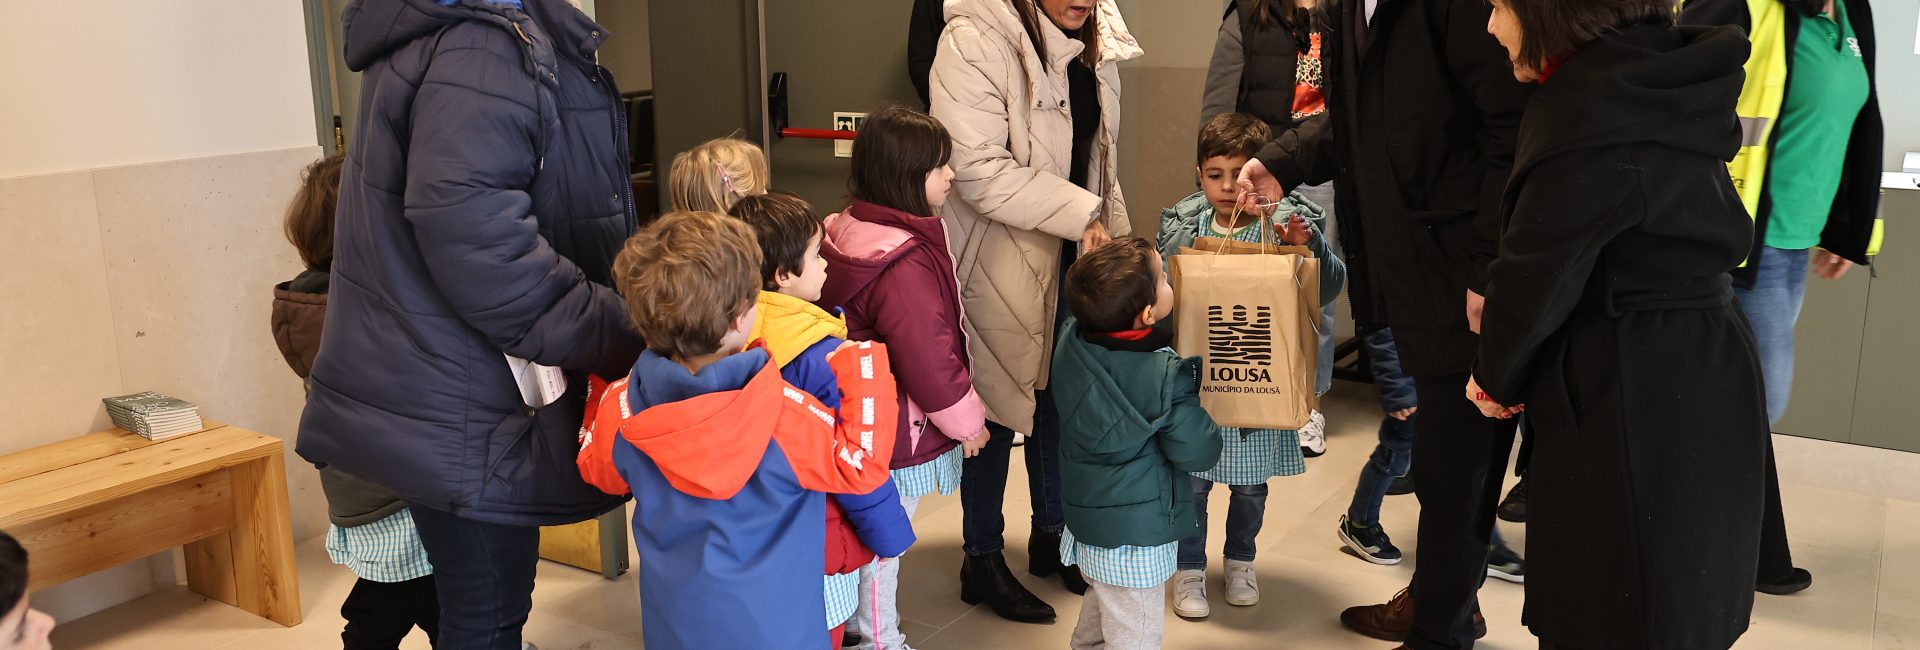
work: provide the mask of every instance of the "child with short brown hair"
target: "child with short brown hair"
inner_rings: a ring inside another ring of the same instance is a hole
[[[1164,585],[1174,574],[1179,541],[1200,531],[1187,473],[1209,471],[1220,458],[1222,443],[1215,424],[1199,403],[1199,359],[1179,357],[1171,348],[1172,332],[1167,326],[1175,302],[1162,259],[1148,241],[1129,236],[1090,251],[1069,267],[1065,279],[1066,302],[1072,313],[1057,336],[1050,380],[1060,414],[1061,493],[1066,523],[1059,551],[1062,563],[1077,566],[1089,585],[1071,647],[1137,650],[1161,647],[1165,604]]]
[[[648,344],[628,377],[607,387],[617,399],[601,399],[595,426],[619,423],[611,460],[634,494],[633,532],[639,558],[644,640],[649,647],[825,647],[828,642],[822,584],[827,493],[867,493],[884,484],[896,429],[895,394],[884,345],[848,342],[826,357],[842,395],[838,414],[783,379],[767,348],[748,339],[757,314],[763,256],[751,227],[737,219],[714,212],[673,212],[634,235],[614,262],[616,278],[636,328]]]
[[[787,381],[814,396],[829,408],[837,408],[841,398],[836,377],[826,359],[848,338],[848,326],[839,310],[815,306],[827,276],[827,263],[821,252],[823,232],[822,219],[805,200],[787,192],[772,192],[741,199],[729,212],[753,228],[763,255],[761,270],[763,285],[758,301],[758,316],[748,339],[763,342]],[[857,610],[861,570],[877,558],[897,558],[916,540],[892,479],[866,494],[834,494],[828,499],[825,591],[828,627],[832,629],[832,648],[842,647],[847,622]]]

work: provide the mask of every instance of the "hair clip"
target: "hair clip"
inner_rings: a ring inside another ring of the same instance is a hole
[[[716,162],[715,167],[721,179],[728,194],[733,195],[738,194],[735,188],[732,178],[723,162]]]

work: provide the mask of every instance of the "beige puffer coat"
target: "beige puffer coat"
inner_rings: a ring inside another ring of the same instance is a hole
[[[989,419],[1019,431],[1032,431],[1035,388],[1045,388],[1052,347],[1060,256],[1064,240],[1078,241],[1093,219],[1099,218],[1116,238],[1131,231],[1117,175],[1117,139],[1120,120],[1120,75],[1116,64],[1143,54],[1111,0],[1098,0],[1100,57],[1095,72],[1099,82],[1103,122],[1090,160],[1089,189],[1068,182],[1072,147],[1072,124],[1067,65],[1085,49],[1082,41],[1068,38],[1042,16],[1041,28],[1051,61],[1041,62],[1011,2],[1028,0],[945,0],[946,25],[931,72],[931,112],[953,136],[954,195],[940,211],[952,230],[951,245],[962,290],[975,388],[987,406]]]

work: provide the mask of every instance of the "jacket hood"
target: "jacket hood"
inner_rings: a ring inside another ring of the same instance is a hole
[[[525,51],[528,71],[545,83],[553,83],[556,42],[569,44],[589,60],[608,33],[583,13],[562,0],[523,0],[524,7],[478,0],[460,0],[450,5],[442,5],[434,0],[356,0],[343,11],[342,26],[344,56],[349,70],[363,71],[382,58],[417,39],[464,21],[480,21],[495,25],[515,35]]]
[[[822,255],[829,261],[834,280],[824,287],[821,304],[841,305],[871,284],[892,263],[926,242],[906,228],[871,222],[853,216],[859,209],[850,206],[846,211],[829,215],[825,220],[821,248]],[[904,214],[855,201],[855,206],[868,205],[875,210],[897,215]],[[927,220],[938,222],[938,218],[923,218]]]
[[[1007,0],[945,0],[944,9],[947,22],[959,17],[972,18],[984,29],[992,30],[1016,45],[1028,62],[1037,62],[1037,51],[1033,48],[1011,3]],[[1100,62],[1117,62],[1131,60],[1145,53],[1128,29],[1114,0],[1096,0],[1095,9],[1098,13]],[[1051,61],[1045,62],[1049,70],[1064,70],[1067,62],[1082,52],[1085,46],[1079,40],[1067,38],[1063,32],[1049,23],[1040,30],[1047,43]]]
[[[758,315],[749,336],[749,340],[763,341],[776,366],[784,367],[805,351],[826,338],[847,339],[848,333],[845,317],[836,311],[832,313],[802,299],[771,291],[761,291],[758,301]]]
[[[649,457],[675,489],[692,496],[713,499],[729,499],[747,484],[755,472],[773,436],[774,424],[782,411],[784,383],[766,350],[756,347],[715,362],[696,373],[650,350],[643,353],[634,366],[627,394],[634,417],[620,431],[622,437]]]
[[[1061,442],[1077,448],[1077,456],[1088,462],[1105,465],[1125,464],[1138,456],[1142,445],[1150,442],[1157,429],[1156,418],[1140,412],[1122,388],[1119,381],[1138,382],[1155,380],[1153,366],[1159,366],[1159,375],[1165,377],[1164,356],[1156,353],[1108,351],[1084,338],[1075,319],[1069,317],[1062,326],[1056,347],[1051,389],[1062,421],[1074,422],[1076,430],[1084,434]]]
[[[1603,35],[1565,61],[1535,93],[1524,118],[1516,169],[1550,156],[1572,150],[1639,142],[1655,143],[1730,161],[1739,148],[1741,136],[1734,108],[1742,89],[1749,44],[1741,30],[1729,27],[1675,27],[1660,25],[1636,25]]]

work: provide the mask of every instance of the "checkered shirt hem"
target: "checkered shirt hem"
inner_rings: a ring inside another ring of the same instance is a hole
[[[824,576],[824,589],[827,629],[831,629],[847,622],[854,615],[858,604],[860,571],[856,570],[844,574]]]
[[[1269,478],[1299,475],[1306,471],[1305,458],[1301,451],[1297,432],[1292,430],[1248,429],[1221,427],[1218,431],[1224,441],[1221,458],[1213,469],[1191,475],[1213,482],[1231,485],[1252,485],[1265,483]]]
[[[944,454],[921,464],[892,470],[891,476],[901,497],[918,497],[937,492],[942,495],[953,495],[960,487],[963,463],[962,449],[958,445]]]
[[[326,549],[332,562],[348,567],[356,576],[370,581],[385,583],[401,582],[431,575],[433,570],[416,530],[410,510],[402,509],[392,515],[364,525],[348,528],[330,525],[326,540]]]
[[[1161,586],[1172,577],[1176,569],[1177,541],[1153,547],[1123,546],[1116,548],[1104,548],[1077,542],[1069,528],[1063,531],[1060,552],[1062,565],[1077,565],[1085,578],[1113,586],[1131,588],[1152,588]]]

